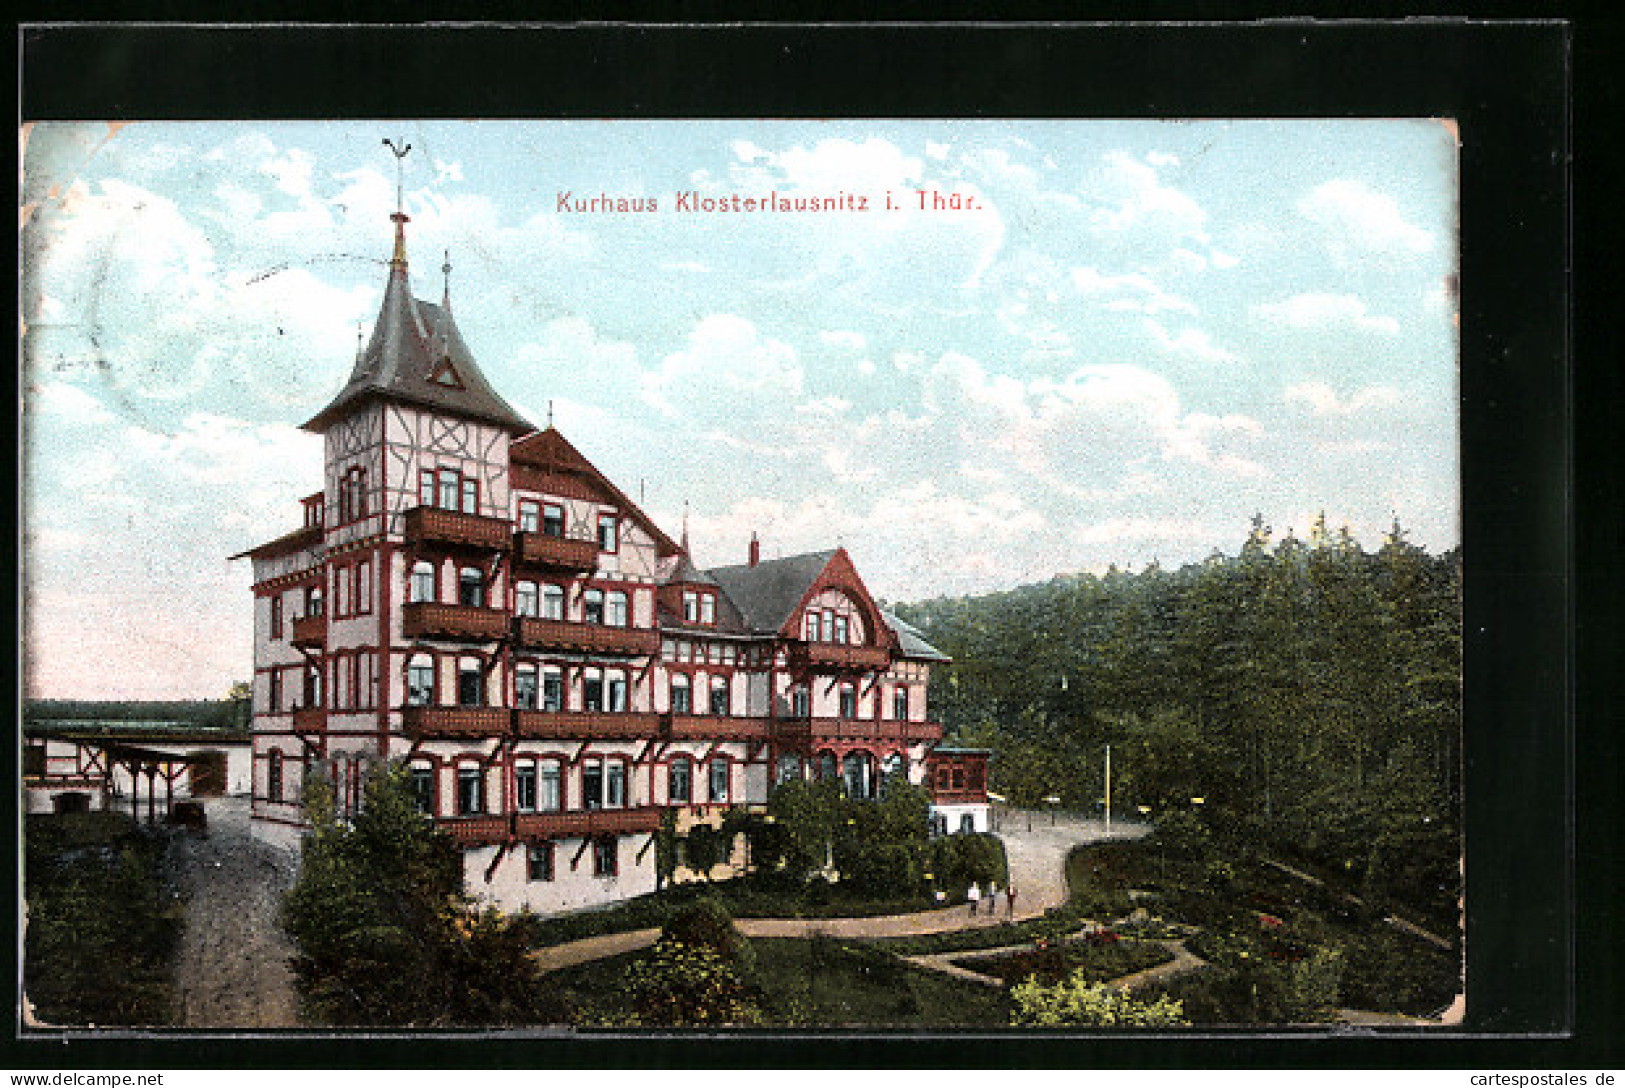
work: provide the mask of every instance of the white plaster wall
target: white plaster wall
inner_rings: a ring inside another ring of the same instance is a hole
[[[471,849],[464,853],[464,889],[474,897],[509,912],[526,909],[545,915],[609,904],[656,890],[655,848],[649,844],[649,833],[619,836],[619,873],[613,878],[593,876],[592,848],[580,839],[554,840],[554,881],[528,881],[525,848],[521,845],[507,851],[487,882],[485,876],[499,849],[493,846]]]
[[[946,818],[948,833],[955,833],[960,830],[963,817],[968,814],[973,818],[975,831],[981,833],[990,832],[990,804],[944,804],[931,806],[932,815],[940,815]]]

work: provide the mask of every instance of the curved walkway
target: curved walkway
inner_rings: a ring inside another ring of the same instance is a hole
[[[1064,860],[1074,847],[1104,840],[1137,838],[1147,833],[1147,826],[1117,823],[1108,831],[1100,820],[1087,820],[1067,815],[1000,809],[996,831],[1006,847],[1012,884],[1018,892],[1012,919],[1019,921],[1037,917],[1068,900]],[[816,936],[856,939],[932,934],[999,924],[1012,918],[1002,890],[994,912],[971,915],[966,904],[907,914],[866,917],[737,919],[735,925],[746,937],[805,938]],[[532,955],[543,973],[647,947],[660,936],[658,927],[587,938],[536,950]]]

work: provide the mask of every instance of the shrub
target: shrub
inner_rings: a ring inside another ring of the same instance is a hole
[[[711,948],[692,946],[676,940],[663,939],[645,956],[628,967],[624,980],[633,1008],[631,1024],[650,1026],[712,1026],[761,1024],[766,1020],[760,1002],[732,962]]]
[[[693,948],[710,950],[747,974],[754,968],[754,953],[749,941],[739,933],[727,908],[718,899],[706,897],[672,914],[663,928],[662,940],[679,943]]]
[[[1178,1026],[1186,1023],[1181,1003],[1164,995],[1148,1002],[1103,982],[1089,982],[1081,972],[1060,983],[1046,985],[1033,979],[1012,988],[1012,1023],[1019,1026],[1057,1027],[1066,1026]]]
[[[1158,820],[1153,836],[1156,845],[1167,857],[1204,862],[1212,858],[1215,845],[1213,835],[1200,816],[1193,812],[1174,809]]]

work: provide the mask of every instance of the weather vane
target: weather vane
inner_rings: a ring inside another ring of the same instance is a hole
[[[382,143],[389,148],[396,158],[397,162],[397,213],[404,213],[403,187],[404,159],[412,148],[409,143],[399,146],[389,138],[383,138]]]

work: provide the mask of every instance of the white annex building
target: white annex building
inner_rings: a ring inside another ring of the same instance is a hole
[[[449,294],[437,305],[414,298],[410,285],[403,213],[395,213],[395,246],[377,324],[344,389],[305,426],[325,441],[323,489],[305,499],[299,528],[249,551],[254,580],[253,815],[257,834],[292,846],[305,825],[299,799],[304,778],[320,767],[336,785],[340,807],[357,804],[364,765],[384,757],[410,765],[422,809],[463,846],[465,889],[502,907],[552,912],[622,899],[656,889],[654,834],[667,810],[676,810],[679,830],[733,806],[762,806],[776,780],[839,776],[850,794],[873,797],[882,775],[899,773],[934,790],[938,828],[987,830],[986,752],[932,752],[942,730],[927,717],[928,670],[946,658],[874,602],[845,549],[761,561],[754,541],[744,563],[701,572],[689,561],[686,538],[675,542],[551,426],[539,430],[516,413],[486,381],[456,326]]]

